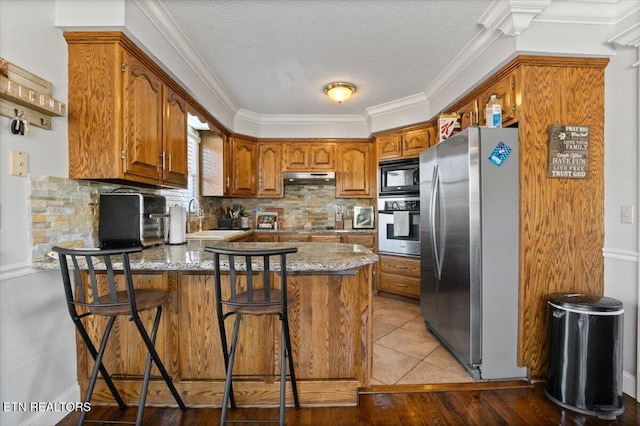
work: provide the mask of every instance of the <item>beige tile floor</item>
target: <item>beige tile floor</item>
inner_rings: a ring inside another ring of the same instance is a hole
[[[374,296],[373,307],[373,369],[371,385],[401,385],[470,382],[474,381],[440,342],[427,331],[418,305],[381,296]]]

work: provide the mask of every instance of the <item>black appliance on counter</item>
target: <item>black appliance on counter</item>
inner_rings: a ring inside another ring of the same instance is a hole
[[[166,239],[165,231],[166,227],[166,220],[169,216],[166,212],[166,200],[164,196],[150,194],[113,192],[100,194],[99,235],[99,244],[101,248],[146,247],[164,243]]]
[[[392,196],[418,196],[420,188],[419,167],[419,158],[413,158],[411,159],[406,159],[383,162],[379,163],[379,174],[378,178],[379,186],[379,197]]]

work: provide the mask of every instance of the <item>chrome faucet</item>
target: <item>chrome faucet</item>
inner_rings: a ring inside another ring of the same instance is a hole
[[[198,209],[195,213],[199,215],[200,217],[200,209],[198,200],[194,198],[189,201],[187,212],[187,233],[191,233],[191,220],[190,222],[192,211],[192,205],[195,201],[195,203]],[[200,227],[202,227],[202,221],[200,221]]]

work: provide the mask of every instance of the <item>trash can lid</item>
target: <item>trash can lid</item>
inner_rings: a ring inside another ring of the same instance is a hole
[[[587,312],[605,312],[618,311],[623,308],[623,304],[619,300],[609,297],[584,294],[574,294],[554,293],[549,296],[549,303],[555,306],[567,308]]]

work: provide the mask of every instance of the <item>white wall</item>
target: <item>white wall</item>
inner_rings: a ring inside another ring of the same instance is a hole
[[[625,393],[639,397],[636,392],[638,370],[638,300],[639,295],[638,278],[638,245],[639,171],[639,121],[640,114],[639,103],[640,96],[639,77],[640,69],[631,65],[640,59],[638,48],[619,46],[606,69],[605,76],[606,93],[605,98],[605,243],[604,251],[605,259],[605,295],[623,301],[624,309],[623,386]],[[620,210],[622,205],[635,205],[634,224],[621,223]]]
[[[31,248],[29,233],[30,221],[28,214],[28,178],[9,175],[9,154],[12,150],[29,153],[29,173],[67,177],[67,118],[52,118],[52,130],[44,130],[31,125],[29,134],[22,136],[13,135],[9,130],[11,119],[0,116],[0,402],[18,402],[79,401],[79,396],[76,375],[74,330],[65,306],[62,284],[58,272],[32,272],[29,267]],[[54,26],[54,2],[45,0],[24,2],[2,0],[0,4],[0,56],[9,61],[53,83],[53,97],[67,104],[67,49],[61,31]],[[2,410],[0,414],[0,425],[28,424],[52,424],[67,414],[58,412],[13,412]]]

